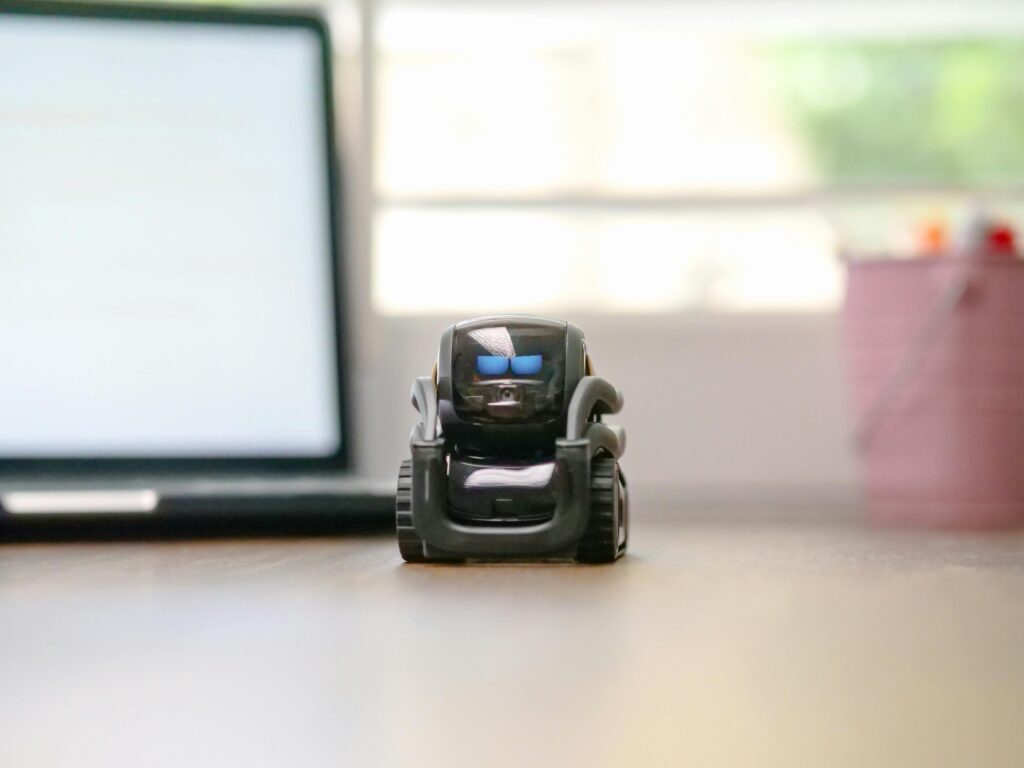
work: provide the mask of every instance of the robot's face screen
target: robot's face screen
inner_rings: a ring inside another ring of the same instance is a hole
[[[508,325],[458,330],[453,341],[453,361],[452,370],[455,407],[461,418],[473,421],[500,422],[519,422],[549,419],[561,413],[565,375],[565,330],[556,327],[507,324]]]

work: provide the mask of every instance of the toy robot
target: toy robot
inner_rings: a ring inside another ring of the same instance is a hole
[[[403,462],[399,474],[396,509],[398,541],[402,557],[409,562],[454,562],[468,560],[574,560],[587,563],[613,562],[625,552],[628,527],[628,505],[625,481],[617,464],[626,444],[623,428],[604,424],[600,417],[621,410],[623,397],[610,383],[593,375],[581,329],[566,322],[526,316],[495,316],[461,322],[447,329],[442,336],[433,376],[415,379],[411,400],[421,416],[410,437],[411,459]]]

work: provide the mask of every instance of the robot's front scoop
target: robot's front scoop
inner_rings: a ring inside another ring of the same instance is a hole
[[[448,482],[448,500],[452,515],[461,521],[480,523],[527,523],[550,519],[556,507],[561,476],[554,461],[522,466],[496,466],[462,460],[454,459],[450,462]]]

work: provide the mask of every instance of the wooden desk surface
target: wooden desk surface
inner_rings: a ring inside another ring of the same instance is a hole
[[[957,765],[1024,765],[1024,534],[964,536],[867,531],[855,527],[663,525],[635,529],[629,558],[612,567],[533,566],[402,567],[390,537],[123,544],[29,544],[0,546],[0,766],[202,766],[547,765]]]

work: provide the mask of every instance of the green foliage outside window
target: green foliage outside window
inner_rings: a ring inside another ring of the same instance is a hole
[[[1024,42],[1012,41],[840,41],[795,42],[772,46],[766,53],[788,117],[805,143],[820,181],[843,184],[878,183],[1000,184],[1024,182]]]

